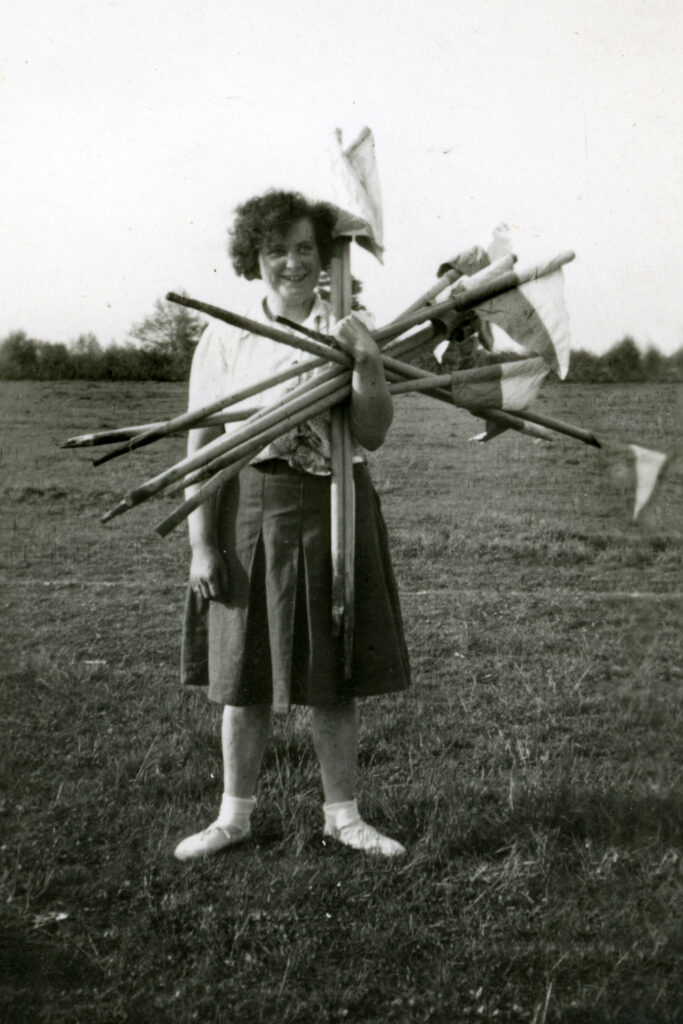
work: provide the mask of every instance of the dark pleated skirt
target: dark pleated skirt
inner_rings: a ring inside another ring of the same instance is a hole
[[[356,499],[355,620],[352,678],[344,680],[343,639],[333,636],[331,612],[330,479],[290,469],[282,460],[247,467],[221,490],[217,504],[217,537],[229,570],[230,592],[224,601],[212,601],[202,608],[188,586],[184,615],[181,671],[183,686],[203,689],[213,702],[237,706],[268,703],[277,711],[287,711],[292,704],[329,707],[349,699],[403,690],[409,686],[410,671],[398,597],[379,500],[365,465],[354,465]]]

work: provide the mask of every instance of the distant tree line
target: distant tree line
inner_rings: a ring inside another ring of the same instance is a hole
[[[193,352],[204,328],[205,321],[193,311],[158,299],[151,314],[140,323],[132,326],[126,343],[102,346],[92,333],[82,335],[70,344],[53,343],[31,339],[21,330],[12,332],[0,342],[0,379],[10,380],[27,379],[47,380],[84,379],[181,381],[187,379]],[[582,350],[572,351],[568,381],[586,383],[649,382],[683,382],[683,348],[671,356],[666,356],[652,348],[642,353],[631,337],[625,337],[601,356]],[[463,332],[450,347],[440,367],[446,371],[514,359],[521,356],[510,353],[491,353],[477,343],[476,333]],[[433,371],[439,367],[430,348],[410,360]],[[362,288],[354,281],[356,296]]]
[[[601,355],[597,355],[583,350],[572,351],[567,381],[588,383],[635,382],[661,383],[666,382],[683,382],[683,347],[669,357],[650,347],[643,353],[631,337],[627,336]]]
[[[581,350],[572,350],[567,381],[579,383],[650,383],[683,382],[683,347],[674,354],[667,356],[652,348],[642,352],[632,338],[627,336],[601,355]],[[410,360],[423,368],[435,372],[450,372],[489,364],[518,360],[527,357],[517,351],[501,351],[491,352],[477,343],[476,332],[456,339],[446,352],[439,365],[430,348],[423,350]]]
[[[94,334],[90,333],[80,336],[70,344],[45,342],[31,339],[22,330],[11,332],[0,344],[0,379],[35,379],[39,380],[86,379],[179,381],[187,379],[193,352],[206,323],[201,317],[184,307],[158,300],[151,314],[140,323],[133,326],[125,343],[102,346]]]

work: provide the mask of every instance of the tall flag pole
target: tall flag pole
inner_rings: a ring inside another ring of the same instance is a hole
[[[332,167],[336,194],[341,209],[336,226],[336,239],[330,269],[330,297],[334,317],[338,321],[348,315],[352,308],[351,242],[353,238],[382,260],[382,218],[381,199],[372,132],[366,127],[349,147],[343,149],[341,129],[335,131]],[[345,678],[350,679],[353,664],[355,548],[355,490],[353,476],[353,442],[350,426],[350,409],[348,401],[331,410],[331,454],[332,468],[331,491],[332,607],[333,630],[337,636],[343,631],[344,669]]]
[[[353,447],[350,428],[350,405],[346,402],[331,408],[331,537],[332,559],[332,621],[334,635],[344,634],[344,670],[346,679],[350,678],[352,668],[354,603],[355,509],[355,491],[353,479]],[[333,313],[338,322],[351,311],[350,238],[336,238],[330,269],[330,294]]]

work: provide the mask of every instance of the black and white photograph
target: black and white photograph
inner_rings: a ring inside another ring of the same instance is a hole
[[[683,288],[683,5],[669,0],[518,0],[424,0],[420,3],[193,0],[37,0],[6,12],[0,40],[0,136],[3,158],[0,252],[0,824],[0,1021],[12,1024],[676,1024],[683,1020]]]

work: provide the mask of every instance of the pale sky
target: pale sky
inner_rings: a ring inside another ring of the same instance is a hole
[[[683,148],[683,4],[678,0],[537,0],[303,1],[229,0],[34,0],[8,13],[0,42],[0,132],[3,208],[0,247],[0,338],[15,328],[48,341],[69,341],[90,330],[104,343],[125,340],[129,327],[149,314],[157,298],[172,290],[240,310],[259,287],[236,280],[226,256],[227,229],[235,204],[268,187],[294,187],[318,198],[331,198],[329,139],[337,126],[349,143],[365,124],[374,132],[384,206],[386,256],[383,267],[355,247],[352,266],[379,324],[391,318],[431,284],[440,262],[471,244],[487,245],[498,222],[510,223],[521,261],[573,248],[578,258],[564,270],[574,347],[602,351],[628,333],[671,352],[683,345],[683,192],[681,187]]]

